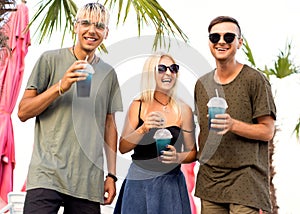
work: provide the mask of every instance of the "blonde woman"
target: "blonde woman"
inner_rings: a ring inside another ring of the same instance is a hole
[[[132,163],[130,167],[126,178],[122,186],[114,213],[130,214],[151,213],[179,213],[186,214],[191,213],[189,199],[184,176],[180,168],[182,163],[189,163],[195,161],[196,156],[195,135],[194,131],[195,127],[192,110],[188,105],[176,97],[176,89],[179,73],[179,66],[170,55],[162,54],[154,54],[147,59],[142,73],[141,86],[142,90],[140,96],[132,102],[129,108],[120,140],[119,145],[119,151],[123,154],[133,150],[132,159]],[[171,132],[172,136],[171,143],[167,146],[167,150],[160,153],[157,152],[155,141],[153,137],[156,131],[162,128],[166,128]]]

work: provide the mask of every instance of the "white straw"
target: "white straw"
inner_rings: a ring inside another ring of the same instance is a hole
[[[88,56],[88,54],[85,59],[86,63],[87,62]]]
[[[216,96],[219,97],[218,92],[217,88],[216,90],[215,88]]]

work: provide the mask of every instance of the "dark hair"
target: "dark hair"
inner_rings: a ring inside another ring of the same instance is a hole
[[[229,16],[219,16],[215,18],[214,18],[210,23],[208,27],[208,32],[210,32],[212,27],[217,24],[225,22],[230,22],[236,24],[239,30],[239,36],[241,36],[241,29],[237,20]]]

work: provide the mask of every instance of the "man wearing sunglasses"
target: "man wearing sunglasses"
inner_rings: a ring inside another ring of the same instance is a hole
[[[208,28],[209,36],[209,47],[216,63],[216,68],[198,79],[195,86],[195,108],[201,130],[198,137],[199,151],[198,157],[200,166],[197,177],[195,195],[201,198],[201,214],[236,214],[245,213],[258,214],[260,210],[271,212],[271,206],[269,192],[269,176],[268,143],[274,136],[274,121],[276,117],[276,109],[273,98],[270,84],[262,73],[248,66],[237,61],[236,56],[237,51],[242,47],[243,41],[239,24],[233,17],[221,16],[212,20]],[[224,97],[228,105],[226,113],[216,115],[216,119],[210,120],[212,129],[208,128],[207,105],[209,99],[216,96]]]
[[[101,60],[95,55],[95,51],[107,36],[109,15],[108,11],[100,3],[88,3],[78,10],[74,24],[74,31],[77,35],[77,41],[73,47],[47,51],[39,58],[28,81],[23,97],[19,105],[18,115],[21,121],[25,121],[36,116],[34,147],[27,179],[27,191],[24,210],[24,214],[57,213],[62,205],[65,213],[70,214],[100,214],[100,204],[111,204],[116,194],[116,165],[117,133],[114,116],[115,112],[122,110],[122,104],[118,81],[116,73],[112,67]],[[86,79],[86,74],[76,71],[85,69],[88,62],[94,69],[89,97],[78,97],[76,90],[76,82]],[[103,163],[106,156],[108,173],[104,175]],[[103,148],[105,152],[104,157]]]

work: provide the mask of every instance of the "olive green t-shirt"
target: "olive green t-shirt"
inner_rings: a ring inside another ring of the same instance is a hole
[[[122,111],[122,103],[118,80],[115,71],[111,66],[101,60],[97,63],[92,65],[95,71],[92,77],[91,90],[90,97],[78,98],[76,91],[76,83],[72,85],[68,91],[51,103],[47,109],[36,117],[35,127],[34,146],[32,157],[29,168],[27,183],[27,189],[42,188],[47,188],[72,196],[98,202],[103,202],[104,187],[103,158],[104,131],[106,115],[118,111]],[[43,53],[37,62],[28,81],[26,89],[36,89],[39,94],[46,90],[61,79],[66,71],[76,60],[68,48],[54,50]]]
[[[253,124],[257,123],[257,118],[261,116],[270,115],[275,119],[276,111],[270,84],[263,74],[253,69],[245,64],[237,77],[231,83],[220,85],[214,81],[214,71],[210,72],[199,79],[195,86],[195,107],[200,127],[199,140],[199,152],[198,156],[200,164],[197,180],[195,195],[206,200],[223,203],[235,203],[270,211],[271,207],[269,193],[269,175],[268,142],[244,138],[233,133],[229,132],[222,136],[216,134],[216,132],[209,130],[207,114],[208,110],[207,103],[210,98],[216,96],[216,88],[219,96],[226,99],[228,106],[227,112],[233,118],[248,123]]]

